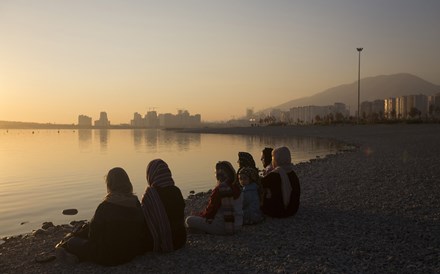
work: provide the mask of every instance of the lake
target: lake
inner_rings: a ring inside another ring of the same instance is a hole
[[[136,194],[141,198],[146,186],[146,166],[152,159],[161,158],[168,163],[177,186],[181,189],[183,196],[187,197],[190,191],[200,192],[213,188],[215,184],[214,169],[216,162],[223,160],[230,161],[237,170],[238,151],[246,151],[252,154],[258,166],[261,170],[260,153],[264,147],[288,146],[291,151],[294,164],[337,152],[341,145],[332,140],[298,137],[281,138],[252,136],[181,133],[167,130],[147,129],[126,129],[34,130],[9,130],[1,129],[0,137],[0,237],[27,233],[39,228],[43,222],[51,221],[56,225],[70,222],[74,220],[89,220],[106,193],[105,176],[111,168],[119,166],[126,170],[131,180]],[[78,214],[73,216],[62,215],[62,211],[69,208],[78,209]]]

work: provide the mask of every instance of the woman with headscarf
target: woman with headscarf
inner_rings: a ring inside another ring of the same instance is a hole
[[[149,231],[151,236],[153,245],[148,248],[149,250],[163,252],[168,252],[179,249],[185,245],[186,241],[186,229],[184,223],[184,213],[185,203],[180,189],[176,187],[170,170],[167,164],[161,159],[155,159],[148,164],[146,174],[148,185],[142,199],[142,207]]]
[[[106,176],[107,194],[103,202],[101,202],[89,224],[82,227],[82,229],[68,236],[56,246],[56,251],[57,257],[69,263],[84,261],[92,261],[104,265],[119,265],[130,261],[136,256],[144,253],[148,244],[147,228],[140,203],[137,197],[133,193],[133,187],[127,174],[124,169],[117,167],[110,170]]]
[[[186,226],[193,231],[200,232],[205,232],[210,234],[231,235],[241,230],[243,223],[243,198],[240,187],[237,182],[235,170],[229,161],[221,161],[216,164],[215,172],[217,181],[216,187],[213,189],[206,208],[195,216],[189,216],[186,220]]]
[[[263,199],[263,203],[261,208],[264,214],[273,217],[283,218],[293,216],[298,211],[300,200],[300,187],[299,180],[293,169],[293,165],[291,162],[291,155],[289,149],[286,147],[280,147],[272,150],[272,164],[274,169],[264,177],[262,178],[261,183],[263,187],[264,194]]]
[[[239,174],[240,170],[247,167],[250,168],[254,169],[257,173],[258,176],[258,169],[252,155],[250,153],[246,152],[238,152],[238,161],[239,167],[237,171],[237,174]]]

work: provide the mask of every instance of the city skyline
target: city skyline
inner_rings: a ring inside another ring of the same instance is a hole
[[[438,1],[339,1],[319,1],[269,2],[259,1],[221,2],[185,1],[151,2],[123,2],[113,1],[97,2],[77,1],[73,2],[43,1],[34,2],[0,1],[0,27],[3,37],[0,47],[0,120],[71,124],[79,114],[93,115],[103,109],[111,115],[112,124],[128,123],[135,111],[145,114],[151,107],[162,113],[175,113],[177,109],[188,109],[203,116],[203,121],[224,121],[245,115],[246,108],[258,110],[269,108],[290,100],[313,95],[331,87],[357,81],[358,47],[362,47],[361,77],[407,72],[439,85],[440,55],[436,52],[440,45],[440,37],[437,28],[440,23],[437,13],[440,8]]]

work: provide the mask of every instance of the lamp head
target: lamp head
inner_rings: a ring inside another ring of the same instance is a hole
[[[360,52],[364,49],[362,48],[357,48],[357,51]]]

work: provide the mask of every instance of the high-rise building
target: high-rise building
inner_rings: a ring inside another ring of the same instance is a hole
[[[107,114],[106,112],[102,112],[101,111],[99,120],[95,120],[95,126],[98,127],[106,127],[110,126],[110,121],[108,119]]]
[[[91,127],[92,125],[92,118],[88,116],[84,115],[79,115],[78,118],[78,126],[83,127]]]

